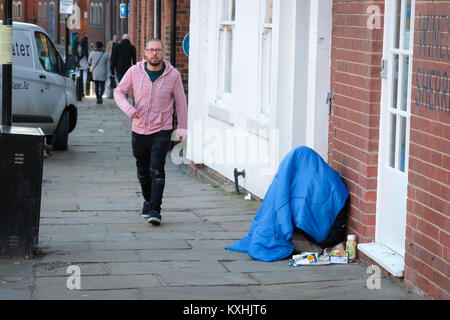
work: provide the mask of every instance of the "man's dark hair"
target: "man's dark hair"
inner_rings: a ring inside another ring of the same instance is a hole
[[[102,49],[103,48],[103,44],[102,41],[97,41],[96,44],[96,48],[98,49]]]

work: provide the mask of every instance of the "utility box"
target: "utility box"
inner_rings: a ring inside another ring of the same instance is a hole
[[[35,252],[38,243],[41,199],[44,147],[45,136],[40,128],[28,128],[12,126],[0,126],[0,256],[32,256]]]

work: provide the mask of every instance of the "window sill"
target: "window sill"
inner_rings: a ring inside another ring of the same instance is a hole
[[[403,277],[404,267],[404,258],[390,249],[380,243],[374,242],[369,243],[364,243],[358,244],[357,248],[363,253],[377,263],[383,268],[396,277]]]
[[[258,136],[267,140],[268,139],[269,131],[269,124],[268,120],[264,117],[260,116],[252,116],[247,118],[247,126],[250,132]]]
[[[231,125],[234,125],[233,117],[232,116],[232,112],[231,108],[221,103],[210,103],[208,107],[208,115],[212,117],[227,123]]]

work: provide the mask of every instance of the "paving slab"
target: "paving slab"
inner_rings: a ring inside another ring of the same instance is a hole
[[[249,286],[249,290],[256,299],[261,300],[356,300],[412,300],[417,299],[416,295],[410,293],[404,288],[393,282],[390,279],[382,278],[380,289],[368,289],[366,280],[322,281],[315,281],[297,284]]]
[[[152,261],[150,262],[121,262],[107,263],[106,266],[110,275],[122,275],[133,274],[137,275],[142,274],[156,274],[172,272],[178,272],[183,275],[186,272],[195,272],[199,274],[210,272],[227,272],[222,263],[218,261],[210,261],[206,262],[202,261],[181,261],[159,262]]]
[[[246,274],[242,273],[217,272],[209,272],[205,273],[193,271],[175,272],[168,271],[159,273],[160,278],[165,286],[180,286],[219,285],[241,285],[258,284],[258,282],[250,277]]]
[[[90,294],[92,299],[96,296],[101,299],[107,299],[106,297],[126,298],[133,299],[137,298],[138,289],[148,287],[161,286],[161,283],[155,275],[140,275],[118,276],[95,276],[81,275],[80,280],[81,290],[74,289],[72,290],[68,289],[67,283],[70,279],[67,277],[38,277],[35,281],[35,289],[33,293],[33,299],[39,300],[54,299],[58,300],[71,299],[77,299],[88,298]],[[104,294],[99,294],[101,289]],[[129,292],[124,292],[125,289]],[[128,290],[136,289],[132,291]]]

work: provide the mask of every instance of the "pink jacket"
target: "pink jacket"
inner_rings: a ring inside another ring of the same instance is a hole
[[[145,70],[146,62],[142,61],[128,69],[128,70],[114,91],[114,98],[119,108],[130,118],[136,111],[140,119],[133,119],[132,126],[132,131],[138,134],[150,135],[161,130],[168,130],[173,129],[172,123],[173,117],[173,106],[175,101],[178,121],[178,129],[187,129],[187,106],[186,99],[180,73],[169,62],[164,61],[166,67],[162,76],[152,83]],[[126,96],[132,89],[135,105],[135,107],[127,101]]]

